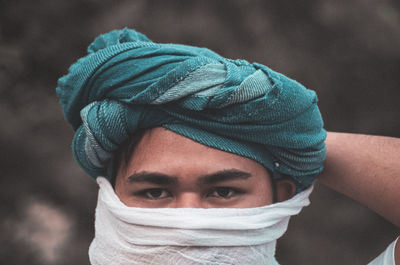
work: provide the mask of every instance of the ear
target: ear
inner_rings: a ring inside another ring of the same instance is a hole
[[[296,186],[292,179],[290,178],[283,178],[275,181],[276,189],[276,198],[277,202],[281,202],[287,200],[291,198],[295,195],[296,190]]]

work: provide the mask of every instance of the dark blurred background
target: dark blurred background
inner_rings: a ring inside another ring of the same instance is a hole
[[[400,2],[393,0],[316,0],[302,1],[282,0],[276,1],[238,0],[234,1],[144,0],[133,1],[109,0],[53,0],[49,1],[3,0],[0,4],[0,159],[0,264],[89,264],[87,250],[93,235],[93,218],[98,187],[74,162],[71,153],[72,130],[64,120],[55,92],[57,79],[66,73],[70,64],[86,53],[86,47],[97,35],[116,28],[131,27],[143,32],[153,41],[181,43],[208,47],[229,58],[241,58],[262,63],[297,80],[318,93],[327,130],[385,135],[400,137]],[[399,232],[397,228],[359,204],[317,184],[311,199],[312,204],[291,221],[288,232],[278,244],[278,260],[283,264],[307,265],[312,264],[365,264],[386,248]]]

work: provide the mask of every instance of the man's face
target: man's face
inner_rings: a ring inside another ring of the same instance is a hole
[[[155,128],[145,132],[138,144],[127,165],[120,168],[116,178],[115,191],[122,202],[128,206],[148,208],[179,207],[202,208],[246,208],[263,206],[273,203],[271,179],[267,170],[260,164],[250,159],[244,157],[205,146],[190,139],[163,128]],[[293,186],[289,192],[293,193]]]

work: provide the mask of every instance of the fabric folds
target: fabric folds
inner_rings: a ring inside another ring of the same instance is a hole
[[[190,208],[146,208],[128,207],[120,201],[107,179],[100,177],[96,179],[100,187],[96,211],[95,230],[95,237],[90,246],[89,253],[91,264],[99,265],[120,264],[178,264],[187,265],[212,264],[216,265],[241,264],[274,265],[278,264],[275,257],[276,240],[285,233],[290,217],[299,213],[303,207],[309,205],[309,196],[312,191],[312,187],[300,193],[286,201],[265,206],[252,208],[216,208],[212,209]]]
[[[226,59],[208,49],[176,44],[161,44],[152,42],[142,34],[130,29],[111,31],[98,37],[88,48],[88,55],[80,59],[71,66],[67,75],[59,79],[57,91],[66,118],[71,124],[75,132],[72,148],[76,160],[87,173],[95,178],[100,175],[111,177],[110,167],[115,152],[121,144],[139,129],[151,128],[160,126],[190,138],[205,145],[250,158],[264,165],[271,173],[274,178],[280,178],[282,174],[291,176],[295,181],[299,192],[312,184],[316,175],[321,171],[325,153],[324,140],[326,136],[321,116],[317,106],[317,97],[314,91],[307,89],[297,82],[261,64],[238,60]]]

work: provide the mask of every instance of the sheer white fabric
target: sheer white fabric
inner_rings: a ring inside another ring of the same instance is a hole
[[[312,187],[287,201],[262,207],[241,209],[230,208],[218,209],[182,208],[155,208],[157,209],[128,207],[120,201],[107,179],[100,177],[96,180],[100,187],[96,211],[95,230],[95,237],[89,249],[90,262],[95,265],[160,264],[180,264],[189,265],[193,264],[222,265],[245,264],[274,265],[278,264],[274,258],[275,252],[276,240],[283,235],[286,230],[290,216],[298,214],[304,206],[309,204],[308,196],[312,192]]]
[[[384,252],[382,252],[379,256],[369,263],[367,264],[370,265],[395,265],[395,248],[396,242],[399,244],[400,237],[398,237],[397,240],[396,240],[389,245]]]

